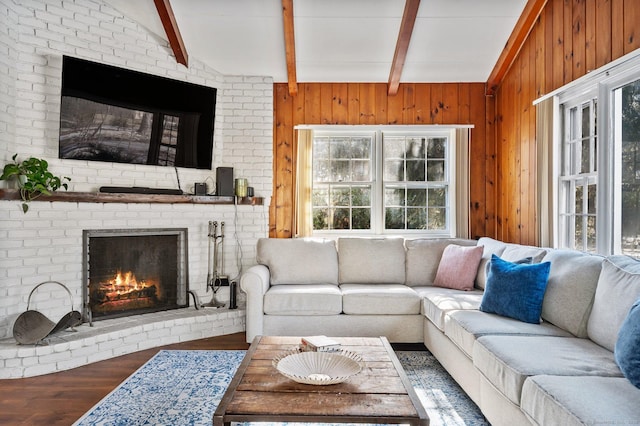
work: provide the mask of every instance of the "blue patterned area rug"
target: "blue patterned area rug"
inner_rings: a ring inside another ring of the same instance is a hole
[[[213,414],[234,374],[245,355],[245,351],[162,350],[78,420],[74,425],[82,426],[187,425],[211,425]],[[431,420],[430,425],[488,425],[477,407],[430,353],[423,351],[397,351],[397,355],[426,410]]]

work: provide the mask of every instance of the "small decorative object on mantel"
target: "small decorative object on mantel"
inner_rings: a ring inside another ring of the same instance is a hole
[[[16,179],[18,183],[21,199],[23,200],[22,209],[25,214],[29,208],[28,203],[43,194],[48,195],[62,187],[66,190],[68,186],[67,182],[71,180],[69,177],[58,177],[52,174],[48,169],[48,161],[32,157],[20,162],[16,161],[18,153],[12,157],[13,162],[5,164],[0,180],[7,180]]]
[[[247,195],[248,182],[246,178],[239,178],[235,179],[235,195],[238,197],[246,197]]]
[[[298,383],[314,385],[329,385],[341,383],[347,380],[352,376],[359,373],[362,368],[362,358],[359,354],[349,351],[343,350],[324,352],[303,351],[299,348],[284,352],[273,359],[272,364],[282,375]]]

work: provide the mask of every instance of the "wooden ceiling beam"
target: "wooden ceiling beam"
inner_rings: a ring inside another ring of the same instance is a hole
[[[547,3],[548,0],[528,0],[526,5],[496,63],[487,81],[487,95],[493,95],[523,46],[528,36]]]
[[[406,0],[404,10],[393,60],[391,67],[388,84],[388,95],[392,96],[397,94],[400,80],[412,34],[418,10],[420,4],[420,0]]]
[[[187,67],[188,67],[188,54],[182,38],[173,12],[170,4],[170,0],[154,0],[154,3],[168,38],[170,46],[172,49],[177,62]]]
[[[296,57],[295,46],[294,25],[293,0],[282,0],[284,31],[285,50],[288,81],[289,94],[293,96],[297,95],[298,90],[296,66]]]

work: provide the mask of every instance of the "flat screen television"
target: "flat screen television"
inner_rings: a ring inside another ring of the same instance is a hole
[[[211,169],[216,97],[216,89],[208,87],[66,56],[63,59],[60,117],[59,158],[70,159]]]

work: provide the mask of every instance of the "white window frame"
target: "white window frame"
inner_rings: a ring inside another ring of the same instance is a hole
[[[587,238],[586,233],[588,216],[588,187],[591,183],[596,185],[596,192],[598,187],[598,169],[597,164],[593,164],[590,157],[590,170],[585,173],[581,171],[571,173],[571,163],[564,161],[567,154],[567,147],[576,143],[576,140],[581,140],[586,136],[581,133],[582,121],[582,106],[590,103],[590,129],[595,128],[595,121],[597,97],[594,90],[572,99],[562,104],[563,133],[559,144],[558,159],[559,164],[558,183],[558,240],[560,247],[582,250],[587,247]],[[582,214],[575,213],[575,188],[579,185],[584,188],[583,193]],[[581,220],[583,229],[583,241],[580,247],[574,246],[576,220]],[[599,140],[599,136],[592,133],[588,136],[590,140],[590,154]],[[575,107],[578,111],[577,116],[580,118],[571,122],[570,118],[571,112]],[[581,165],[577,165],[577,156],[573,159],[573,167],[579,170]],[[580,127],[580,138],[575,137],[576,127]],[[596,233],[598,228],[597,219],[597,205],[596,208]],[[596,156],[595,162],[599,161]]]
[[[379,206],[376,206],[376,211],[380,217],[377,232],[383,234],[401,234],[411,236],[418,234],[436,237],[447,237],[455,235],[455,191],[456,187],[455,164],[455,133],[443,125],[442,128],[419,131],[379,131],[380,141],[376,146],[378,162],[378,170],[380,170],[380,179],[376,179]],[[421,138],[427,139],[434,138],[447,138],[447,143],[445,149],[445,180],[435,183],[424,180],[414,184],[410,181],[384,182],[384,159],[383,152],[385,135],[390,137]],[[445,207],[447,211],[445,230],[416,230],[406,229],[402,230],[390,229],[385,229],[385,207],[384,203],[385,187],[396,186],[409,189],[414,188],[422,188],[426,189],[444,185],[447,189],[447,198]]]
[[[373,134],[372,172],[373,184],[371,210],[371,230],[313,230],[313,236],[329,238],[334,238],[351,235],[370,236],[382,235],[387,236],[422,237],[435,238],[456,237],[456,129],[473,127],[466,125],[426,125],[422,126],[408,125],[404,126],[382,125],[376,126],[362,125],[358,126],[342,125],[302,125],[295,128],[300,129],[310,129],[314,131],[314,136],[361,136]],[[445,168],[448,189],[447,204],[447,226],[445,230],[384,230],[385,217],[384,208],[384,188],[383,139],[385,134],[392,136],[417,137],[431,138],[436,137],[446,137],[448,141]]]
[[[597,205],[601,208],[608,223],[606,239],[599,247],[605,254],[622,254],[621,240],[622,236],[621,214],[614,214],[622,210],[622,193],[621,189],[622,177],[622,156],[621,123],[615,113],[620,112],[621,106],[615,99],[614,91],[624,86],[640,79],[640,54],[631,66],[625,67],[612,75],[599,86],[599,97],[606,103],[607,119],[603,126],[606,130],[607,136],[606,152],[603,161],[602,181],[607,180],[607,196],[603,197],[602,204]]]
[[[616,139],[620,129],[616,129],[614,91],[640,78],[640,49],[630,53],[536,100],[534,105],[554,96],[557,100],[555,104],[559,109],[554,117],[562,117],[562,108],[566,105],[575,105],[589,98],[597,100],[598,129],[597,134],[597,163],[596,238],[596,253],[603,255],[621,254],[621,215],[615,212],[621,212],[621,141]],[[565,231],[561,227],[562,189],[560,179],[562,172],[561,146],[563,142],[562,120],[554,120],[554,167],[557,189],[554,187],[556,204],[553,209],[557,221],[553,231],[555,246],[566,247]]]
[[[359,130],[355,129],[342,131],[328,128],[325,130],[314,130],[313,138],[320,137],[348,137],[352,138],[357,137],[370,137],[372,141],[370,149],[370,163],[372,180],[365,182],[356,182],[350,181],[344,183],[352,186],[360,184],[371,186],[371,219],[372,229],[375,222],[374,218],[377,214],[374,204],[374,199],[376,198],[377,188],[376,179],[378,166],[376,158],[377,154],[376,146],[378,145],[377,141],[379,136],[376,131],[363,129]],[[355,235],[361,234],[366,235],[371,234],[372,230],[365,230],[355,229],[341,230],[333,229],[331,230],[313,230],[313,234],[325,236],[333,234],[342,235],[346,234]],[[328,182],[329,185],[334,184],[333,182]]]

